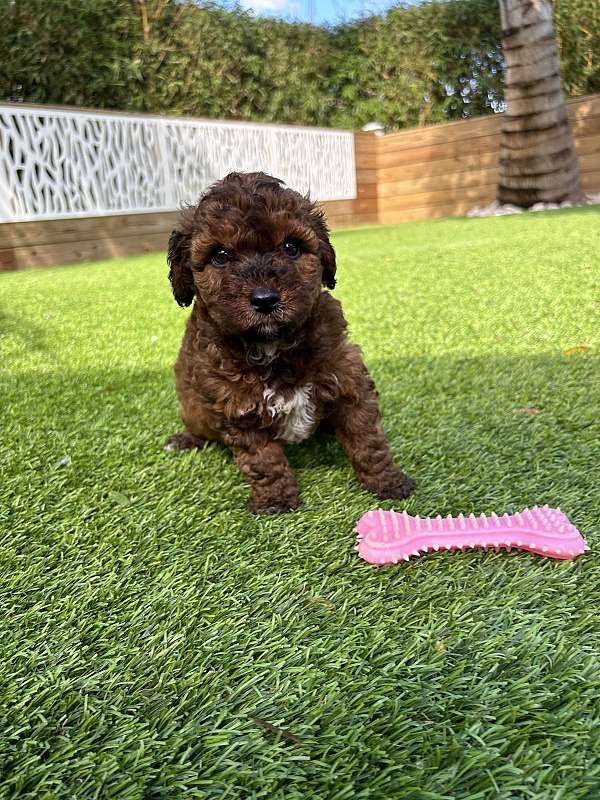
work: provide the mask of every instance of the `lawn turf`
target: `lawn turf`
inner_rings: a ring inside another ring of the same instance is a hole
[[[180,427],[172,370],[187,313],[171,299],[163,254],[0,276],[1,461],[0,506],[0,797],[24,800],[198,798],[480,800],[600,798],[600,265],[600,212],[592,209],[483,220],[447,220],[337,232],[339,298],[379,389],[385,424],[397,461],[418,481],[417,495],[398,507],[420,515],[515,511],[532,504],[559,505],[585,534],[593,550],[573,562],[552,561],[521,552],[429,555],[391,568],[374,568],[356,558],[354,521],[378,502],[359,487],[339,446],[324,435],[288,450],[305,502],[298,512],[273,518],[256,518],[244,510],[248,491],[225,448],[212,444],[202,452],[164,453],[161,442]]]

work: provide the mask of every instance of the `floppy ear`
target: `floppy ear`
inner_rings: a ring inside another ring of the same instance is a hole
[[[325,217],[324,211],[313,205],[311,215],[313,219],[313,225],[319,241],[318,253],[322,266],[322,281],[325,286],[330,289],[334,288],[336,284],[335,276],[336,272],[336,259],[335,252],[329,240],[329,232]]]
[[[321,262],[323,269],[323,284],[330,289],[334,289],[336,284],[335,273],[336,275],[336,259],[335,252],[326,235],[325,239],[320,241],[319,252]]]
[[[177,230],[173,230],[169,239],[167,260],[169,267],[169,278],[175,299],[180,306],[189,306],[194,299],[195,291],[190,263],[190,257],[189,250],[190,240],[189,236]]]

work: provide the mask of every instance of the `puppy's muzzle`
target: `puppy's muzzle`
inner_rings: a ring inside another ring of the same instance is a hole
[[[250,300],[251,304],[256,311],[263,314],[270,314],[276,309],[281,299],[278,291],[272,288],[264,287],[257,287],[252,292]]]

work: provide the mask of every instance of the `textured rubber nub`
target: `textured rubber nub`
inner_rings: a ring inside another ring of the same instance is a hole
[[[560,559],[571,559],[589,549],[581,534],[559,508],[553,509],[546,505],[525,510],[512,515],[469,516],[425,518],[391,511],[375,510],[364,513],[357,525],[358,543],[356,547],[359,556],[371,564],[394,564],[432,550],[462,550],[470,548],[522,549],[544,556]]]

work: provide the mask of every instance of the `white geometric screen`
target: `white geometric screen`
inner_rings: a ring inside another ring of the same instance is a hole
[[[118,213],[176,210],[184,202],[194,202],[211,183],[232,171],[264,171],[282,179],[289,186],[320,201],[356,198],[356,186],[353,133],[349,131],[257,124],[89,112],[0,104],[0,222],[46,219]]]

